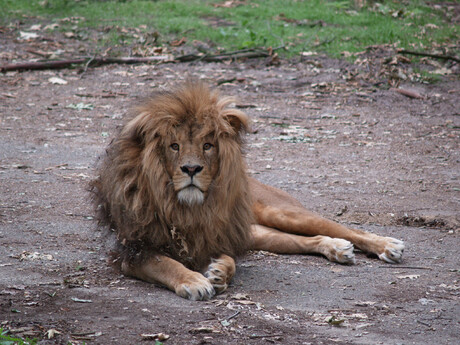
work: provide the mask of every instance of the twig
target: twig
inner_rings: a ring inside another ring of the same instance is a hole
[[[46,57],[51,54],[49,54],[45,52],[38,51],[33,49],[32,49],[29,48],[24,50],[35,55],[37,55],[42,57]]]
[[[240,314],[240,311],[238,311],[236,312],[225,319],[227,321],[228,321],[234,318]]]
[[[432,270],[432,268],[431,267],[427,267],[411,266],[401,266],[395,265],[397,266],[379,266],[379,268],[383,268],[400,269],[408,269],[425,270]]]
[[[217,85],[220,85],[228,83],[232,83],[232,82],[237,80],[237,78],[236,77],[232,77],[234,78],[225,79],[217,81]]]
[[[249,335],[249,338],[253,339],[260,338],[276,337],[284,335],[281,333],[277,333],[279,334],[264,335],[260,335],[252,334],[254,335]]]
[[[448,60],[452,60],[458,62],[460,62],[460,58],[455,57],[453,56],[440,54],[436,54],[423,52],[410,51],[412,50],[399,49],[401,50],[396,51],[399,53],[412,55],[421,56],[431,57],[441,59]]]
[[[92,57],[86,62],[82,73],[80,77],[81,79],[83,76],[86,72],[91,63],[94,61],[95,57],[94,55],[93,57]]]
[[[420,320],[417,320],[417,323],[421,324],[427,327],[431,328],[432,326],[429,324]]]

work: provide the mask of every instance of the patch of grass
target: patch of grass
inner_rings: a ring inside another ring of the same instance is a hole
[[[0,345],[35,345],[39,342],[38,341],[37,339],[23,339],[7,335],[7,331],[6,331],[1,328],[0,329]]]
[[[160,40],[155,41],[159,44],[183,37],[187,38],[188,42],[195,40],[203,41],[226,50],[231,50],[255,47],[286,47],[286,56],[293,56],[302,51],[322,51],[333,57],[339,57],[342,51],[355,52],[362,51],[366,46],[382,44],[396,44],[402,48],[420,48],[426,50],[456,43],[459,35],[459,25],[449,23],[449,11],[442,6],[435,7],[422,0],[392,1],[382,1],[382,4],[368,0],[363,8],[356,8],[354,0],[312,0],[308,1],[282,0],[253,0],[232,8],[218,7],[224,1],[210,0],[160,0],[156,1],[140,0],[109,0],[105,1],[91,0],[0,0],[0,4],[5,14],[0,20],[4,24],[24,16],[39,16],[51,21],[77,16],[86,18],[77,23],[60,24],[60,30],[78,29],[95,28],[103,33],[97,39],[97,46],[106,46],[116,44],[132,44],[136,42],[136,36],[129,33],[123,33],[120,28],[139,28],[141,33],[158,32]]]
[[[417,79],[416,81],[423,82],[421,83],[434,84],[440,82],[443,80],[441,75],[439,74],[433,73],[424,69],[414,68],[413,72]]]

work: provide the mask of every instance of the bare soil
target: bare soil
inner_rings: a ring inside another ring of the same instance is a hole
[[[155,340],[145,340],[142,334],[164,333],[170,337],[164,344],[456,344],[460,333],[459,280],[460,126],[458,65],[447,61],[430,69],[445,67],[449,72],[437,83],[427,84],[395,79],[392,73],[398,67],[410,75],[410,63],[384,64],[395,53],[386,46],[361,57],[361,65],[316,56],[281,62],[280,66],[266,66],[272,61],[258,60],[210,64],[111,65],[95,68],[53,71],[9,72],[0,77],[0,327],[17,336],[41,339],[39,344],[155,344]],[[209,302],[193,302],[179,298],[168,290],[122,276],[108,264],[112,238],[96,226],[86,186],[94,174],[95,164],[131,106],[156,89],[176,84],[188,75],[205,80],[226,94],[239,97],[238,105],[252,117],[252,132],[247,135],[246,154],[251,174],[262,181],[292,193],[310,209],[345,224],[406,241],[404,262],[392,266],[358,252],[356,266],[335,265],[318,256],[285,256],[253,251],[239,260],[237,273],[228,291]],[[2,28],[0,64],[34,57],[27,49],[47,51],[64,47],[69,57],[81,50],[80,43],[64,36],[18,42],[18,28]],[[388,87],[388,83],[420,94],[423,98],[409,98]],[[56,85],[53,76],[67,81]]]

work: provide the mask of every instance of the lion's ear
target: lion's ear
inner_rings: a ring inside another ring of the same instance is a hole
[[[149,122],[150,117],[148,112],[142,112],[129,121],[125,126],[122,131],[122,135],[129,140],[135,143],[140,147],[144,146],[146,141],[153,139],[148,137],[146,137],[157,133],[150,129]]]
[[[224,117],[225,119],[230,125],[234,130],[236,134],[248,131],[249,127],[249,120],[248,116],[244,113],[235,109],[229,109],[225,112]]]

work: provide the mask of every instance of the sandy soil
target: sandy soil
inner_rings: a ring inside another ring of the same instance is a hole
[[[319,56],[269,66],[262,60],[216,64],[109,65],[97,68],[54,71],[12,72],[0,75],[0,326],[16,336],[38,337],[41,344],[155,344],[141,335],[163,333],[169,336],[165,344],[455,344],[460,333],[459,280],[460,125],[458,65],[445,64],[453,73],[442,77],[442,83],[428,84],[401,81],[399,87],[422,94],[422,99],[409,98],[387,87],[390,68],[382,63],[385,52],[371,51],[367,57],[373,64],[355,65]],[[389,265],[358,252],[356,266],[339,266],[317,256],[281,256],[256,251],[239,260],[237,274],[227,292],[208,302],[189,302],[160,287],[123,277],[107,263],[112,239],[96,226],[86,187],[93,175],[95,163],[131,106],[157,88],[167,87],[185,78],[187,74],[204,80],[239,99],[238,105],[252,117],[252,133],[248,134],[246,153],[252,175],[266,183],[289,191],[312,210],[350,226],[406,241],[405,261],[398,265]],[[27,57],[26,47],[46,49],[57,42],[78,52],[78,44],[69,40],[20,42],[13,39],[16,31],[10,30],[0,40],[1,62],[11,61],[12,56]],[[56,83],[55,77],[62,79],[66,84]]]

